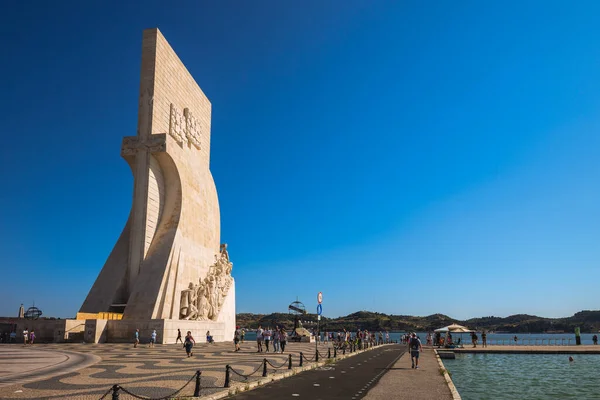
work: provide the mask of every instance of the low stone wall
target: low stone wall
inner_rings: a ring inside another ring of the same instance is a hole
[[[58,343],[72,341],[76,341],[83,340],[83,334],[85,326],[85,321],[69,319],[46,320],[42,319],[36,320],[19,319],[16,324],[17,326],[17,340],[22,342],[23,338],[22,333],[26,328],[30,332],[34,330],[37,342]]]

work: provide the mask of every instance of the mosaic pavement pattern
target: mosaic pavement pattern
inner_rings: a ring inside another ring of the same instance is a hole
[[[92,354],[100,357],[101,361],[95,364],[76,371],[53,377],[43,378],[37,381],[9,386],[0,387],[0,399],[100,399],[114,384],[118,384],[136,395],[153,398],[169,396],[192,379],[189,385],[177,395],[181,397],[192,396],[195,382],[193,378],[197,370],[201,370],[201,395],[208,395],[223,390],[225,379],[225,365],[229,365],[239,373],[247,375],[258,369],[254,375],[246,380],[232,372],[231,377],[232,382],[252,382],[262,377],[262,359],[267,358],[275,367],[284,364],[278,371],[282,372],[287,370],[288,355],[291,353],[294,367],[298,366],[300,352],[310,359],[315,356],[315,343],[288,343],[285,354],[257,353],[255,341],[242,344],[240,352],[234,352],[233,343],[218,343],[214,344],[200,343],[194,347],[193,357],[188,358],[181,344],[157,345],[152,349],[143,344],[135,348],[130,344],[42,344],[34,346],[35,350],[66,351]],[[318,345],[321,356],[327,356],[328,345]],[[133,397],[121,392],[120,399],[133,399]],[[273,367],[268,366],[268,375],[277,372]],[[6,345],[5,349],[15,346],[23,345]],[[5,365],[3,369],[10,369],[10,365]],[[110,400],[110,394],[105,397]]]

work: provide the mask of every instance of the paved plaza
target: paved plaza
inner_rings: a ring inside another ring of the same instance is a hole
[[[201,395],[206,396],[223,390],[225,379],[225,368],[227,364],[242,374],[248,374],[260,368],[247,382],[257,381],[262,375],[261,361],[266,358],[275,366],[286,364],[277,372],[287,372],[288,353],[292,355],[294,368],[298,366],[300,352],[310,359],[315,355],[315,343],[290,343],[286,348],[286,354],[256,353],[256,342],[247,342],[241,345],[241,351],[235,353],[233,343],[197,344],[192,358],[188,358],[181,344],[156,345],[153,349],[144,344],[135,349],[132,344],[42,344],[25,347],[21,345],[0,345],[0,358],[2,365],[0,372],[0,399],[98,399],[108,391],[112,385],[118,384],[137,395],[155,398],[169,395],[179,389],[192,378],[197,370],[202,371],[201,380],[202,388]],[[83,368],[74,371],[75,365],[66,361],[66,355],[82,354],[78,360]],[[191,396],[194,390],[194,380],[180,393],[180,397]],[[238,375],[231,373],[232,384],[246,381]],[[327,357],[328,345],[319,345],[319,352]],[[120,393],[120,399],[134,398],[124,393]],[[268,371],[269,376],[275,373],[275,369],[269,366]],[[37,380],[28,383],[32,378]]]

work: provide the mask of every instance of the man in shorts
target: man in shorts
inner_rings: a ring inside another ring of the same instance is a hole
[[[416,333],[412,333],[412,337],[409,340],[409,348],[410,348],[412,368],[418,369],[419,355],[422,350],[422,345],[419,338],[417,337]]]
[[[156,330],[153,330],[151,334],[150,342],[149,347],[152,348],[153,348],[156,341],[157,335]]]

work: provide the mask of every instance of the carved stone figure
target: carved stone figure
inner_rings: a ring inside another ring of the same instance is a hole
[[[197,297],[197,305],[198,313],[197,320],[205,320],[206,318],[207,310],[206,287],[201,278],[198,288]]]
[[[196,289],[192,283],[190,283],[188,289],[183,290],[181,296],[180,319],[193,319],[197,318],[196,295]]]
[[[233,281],[231,276],[232,266],[226,249],[227,244],[221,245],[220,254],[215,255],[215,263],[209,267],[207,275],[204,279],[199,278],[199,285],[194,286],[191,282],[188,289],[182,290],[180,319],[205,320],[217,320],[220,312]]]
[[[227,249],[227,244],[225,243],[220,245],[220,250],[221,258],[227,261],[228,262],[230,261],[229,256]]]

